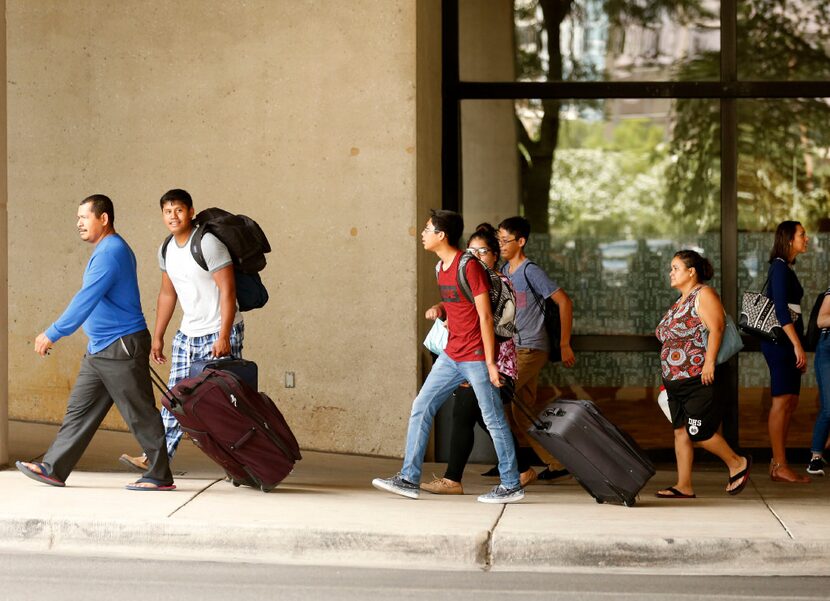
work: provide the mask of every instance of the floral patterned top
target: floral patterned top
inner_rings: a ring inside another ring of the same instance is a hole
[[[662,342],[661,357],[661,369],[663,378],[670,381],[700,376],[704,365],[706,350],[703,338],[704,325],[695,307],[695,301],[702,287],[691,291],[683,303],[679,298],[670,308],[656,328],[656,336]]]
[[[517,376],[517,356],[515,344],[513,337],[499,343],[498,348],[497,366],[499,373],[510,377],[515,380]],[[512,287],[509,277],[499,272],[499,276],[508,287]]]

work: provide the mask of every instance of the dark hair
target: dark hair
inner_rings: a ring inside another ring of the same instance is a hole
[[[435,230],[446,234],[446,238],[450,246],[457,248],[464,227],[462,215],[453,211],[432,209],[430,212],[432,224]]]
[[[490,224],[485,222],[477,226],[475,232],[468,238],[467,245],[469,246],[473,240],[479,238],[483,240],[490,251],[498,258],[499,256],[499,246],[497,234],[497,230]]]
[[[773,246],[770,252],[769,261],[771,264],[776,258],[780,258],[789,263],[790,246],[797,232],[797,226],[802,224],[797,221],[783,221],[777,226]],[[794,259],[791,263],[795,263]]]
[[[109,225],[113,228],[115,219],[114,212],[114,208],[112,200],[107,196],[100,194],[95,194],[86,198],[79,203],[79,206],[89,203],[91,205],[90,208],[97,218],[100,218],[102,214],[106,213],[109,217]]]
[[[679,258],[687,268],[694,268],[697,275],[698,282],[705,282],[711,279],[714,275],[714,268],[709,260],[693,250],[680,250],[674,254],[674,258]]]
[[[519,216],[515,216],[506,219],[501,222],[498,227],[507,231],[518,238],[523,238],[528,242],[531,229],[529,221],[523,217]]]
[[[160,200],[160,207],[163,208],[166,202],[180,202],[188,208],[192,208],[193,205],[191,196],[188,192],[182,189],[171,189],[162,196]]]

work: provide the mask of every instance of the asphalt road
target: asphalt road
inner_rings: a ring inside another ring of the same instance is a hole
[[[327,601],[381,599],[432,601],[471,599],[482,601],[512,600],[605,601],[617,599],[635,601],[697,600],[808,601],[830,599],[830,577],[672,577],[644,574],[560,574],[466,571],[421,571],[199,562],[167,562],[159,560],[107,559],[50,554],[0,553],[0,599],[7,601],[87,601],[138,600],[217,601],[280,600]]]

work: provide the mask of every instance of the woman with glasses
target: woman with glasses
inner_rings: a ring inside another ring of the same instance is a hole
[[[453,414],[449,458],[444,477],[434,477],[433,481],[421,484],[421,489],[434,494],[463,494],[462,477],[474,445],[474,428],[477,423],[487,432],[473,389],[465,382],[453,392]],[[467,252],[471,253],[494,271],[499,254],[499,244],[495,229],[488,223],[483,223],[477,227],[467,243]],[[502,381],[500,392],[503,402],[511,402],[514,390],[513,384],[516,376],[516,352],[513,339],[497,342],[499,346],[497,364]],[[431,319],[443,318],[443,306],[439,304],[430,308],[426,316]],[[530,466],[522,464],[522,458],[517,457],[519,462],[520,484],[525,485]],[[499,274],[505,285],[510,286],[509,278]]]

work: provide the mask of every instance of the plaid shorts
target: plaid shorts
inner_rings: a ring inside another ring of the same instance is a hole
[[[218,332],[200,337],[189,337],[177,330],[172,346],[170,376],[168,382],[168,388],[172,389],[178,382],[188,377],[192,362],[212,359],[212,347],[218,337]],[[178,422],[173,414],[162,406],[162,419],[165,429],[165,436],[168,455],[172,460],[183,434]],[[230,357],[241,360],[244,335],[244,322],[239,322],[232,327],[230,339]]]

